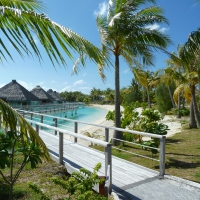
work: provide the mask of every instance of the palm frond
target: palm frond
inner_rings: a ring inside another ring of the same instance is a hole
[[[47,16],[43,14],[39,14],[33,11],[27,10],[21,10],[7,6],[3,7],[3,5],[0,10],[1,13],[0,18],[1,22],[0,26],[3,33],[11,42],[13,46],[21,56],[24,54],[33,55],[33,52],[41,61],[42,57],[33,36],[37,36],[39,40],[46,52],[55,67],[55,62],[58,64],[66,65],[65,59],[60,52],[60,47],[67,55],[67,56],[73,60],[72,54],[70,50],[74,50],[80,55],[87,54],[89,59],[90,59],[97,64],[106,65],[110,62],[107,59],[102,53],[100,49],[95,46],[87,40],[77,34],[66,28],[50,20]],[[32,53],[28,50],[32,48]],[[82,59],[82,64],[86,63]],[[24,36],[27,40],[27,43],[24,39]],[[4,41],[2,41],[4,47],[5,46]],[[6,50],[4,56],[8,53]]]
[[[6,103],[0,99],[0,111],[1,119],[3,119],[3,122],[7,128],[11,131],[16,133],[19,132],[21,138],[22,136],[23,140],[30,140],[33,142],[42,149],[44,154],[45,158],[49,159],[49,154],[48,150],[46,146],[38,134],[28,122],[18,113]]]

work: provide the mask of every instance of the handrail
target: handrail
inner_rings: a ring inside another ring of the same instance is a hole
[[[18,110],[18,112],[29,113],[32,115],[34,114],[37,115],[41,116],[41,120],[43,116],[50,117],[54,119],[62,119],[62,120],[74,122],[74,127],[76,127],[74,131],[75,133],[79,132],[77,131],[77,127],[78,123],[80,123],[93,126],[100,127],[105,129],[105,141],[108,142],[109,140],[109,130],[115,130],[123,132],[127,132],[128,133],[140,135],[150,137],[158,138],[160,141],[160,160],[159,158],[160,165],[159,163],[160,170],[160,174],[158,174],[162,177],[164,177],[165,171],[165,150],[166,136],[162,135],[159,135],[150,133],[142,132],[131,130],[114,127],[111,127],[97,124],[80,121],[76,120],[68,119],[60,117],[48,115],[37,113],[22,110]],[[76,137],[77,139],[78,134],[75,134],[74,137],[74,142],[76,142]]]
[[[71,131],[66,130],[56,127],[51,126],[43,123],[34,121],[33,120],[25,119],[29,122],[33,124],[35,124],[39,126],[42,126],[46,128],[52,129],[56,131],[61,132],[64,134],[67,134],[73,136],[77,138],[83,139],[94,143],[97,144],[98,144],[105,147],[109,146],[110,144],[111,143],[107,142],[93,138],[85,136],[86,135],[77,134]]]
[[[78,138],[86,140],[99,145],[103,146],[105,150],[104,155],[105,153],[105,176],[109,176],[109,180],[110,184],[108,188],[109,193],[111,193],[112,187],[112,154],[111,152],[112,144],[108,142],[103,141],[88,137],[84,135],[76,134],[77,130],[75,130],[75,133],[71,131],[66,130],[56,127],[51,126],[46,124],[40,123],[42,122],[37,122],[32,120],[26,119],[29,123],[37,125],[36,126],[36,131],[39,135],[39,126],[45,127],[53,130],[59,132],[59,153],[58,160],[59,164],[64,164],[63,161],[63,153],[64,147],[63,149],[64,144],[63,139],[63,134],[67,134],[76,138]],[[73,141],[76,142],[78,141]],[[109,172],[108,170],[109,167]]]
[[[134,134],[141,135],[149,137],[152,137],[161,139],[164,136],[160,135],[159,135],[143,132],[131,130],[120,128],[107,126],[91,123],[86,122],[77,120],[63,118],[61,117],[54,116],[38,113],[28,111],[20,110],[16,109],[17,111],[27,113],[45,116],[48,117],[60,119],[73,122],[77,122],[83,124],[99,127],[103,128],[107,128],[108,129],[120,131]]]

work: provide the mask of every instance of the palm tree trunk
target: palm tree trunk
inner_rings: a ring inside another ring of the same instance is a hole
[[[193,100],[191,100],[190,105],[190,118],[189,127],[192,128],[197,128],[197,125],[195,119],[194,111],[193,104]]]
[[[148,104],[149,108],[151,108],[151,102],[150,95],[149,86],[147,84],[147,90]]]
[[[119,81],[120,83],[119,74],[119,55],[115,55],[115,126],[119,128],[121,127],[120,116],[120,86]],[[115,130],[113,137],[117,139],[123,139],[123,135],[121,131],[117,131]],[[119,141],[113,139],[113,145],[115,145],[115,146],[119,144]]]
[[[196,120],[197,122],[198,127],[200,130],[200,114],[199,113],[197,104],[196,100],[195,91],[195,85],[191,85],[191,92],[192,96],[193,106],[194,111]]]
[[[176,107],[174,102],[172,94],[170,88],[169,84],[168,87],[167,85],[170,97],[172,104],[173,108],[175,108]]]
[[[182,108],[185,109],[185,98],[183,96],[182,101]]]

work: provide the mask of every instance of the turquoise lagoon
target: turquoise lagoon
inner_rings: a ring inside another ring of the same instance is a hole
[[[76,113],[75,115],[75,111],[70,111],[57,113],[47,114],[53,116],[61,117],[64,119],[58,119],[58,127],[67,130],[74,131],[74,122],[68,121],[66,120],[69,119],[76,120],[88,123],[94,123],[98,120],[105,117],[109,110],[97,107],[85,106],[83,109],[82,107],[77,109]],[[49,125],[54,126],[55,124],[52,117],[44,117],[43,122],[44,120],[44,123]],[[83,128],[84,126],[88,126],[86,124],[78,123],[78,129]],[[37,121],[40,121],[40,117],[38,116],[36,116],[32,118]],[[51,132],[53,132],[52,130]]]

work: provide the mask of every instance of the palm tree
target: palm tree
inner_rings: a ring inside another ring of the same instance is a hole
[[[160,78],[160,77],[157,76],[159,72],[160,71],[155,72],[155,73],[151,71],[147,70],[147,71],[140,69],[142,68],[137,68],[135,66],[132,70],[135,78],[137,82],[138,81],[147,91],[148,103],[149,108],[151,108],[150,89],[151,91],[152,86],[154,86],[159,82]]]
[[[156,6],[154,0],[110,0],[108,10],[107,16],[98,16],[96,20],[98,28],[100,35],[102,46],[102,50],[105,56],[114,55],[115,61],[115,123],[116,127],[120,127],[120,93],[119,74],[120,70],[119,65],[119,60],[120,54],[131,67],[139,57],[142,58],[143,63],[153,65],[153,50],[159,48],[164,48],[170,43],[170,39],[166,35],[162,33],[158,30],[152,30],[147,26],[157,23],[167,23],[166,19],[163,15],[162,9]],[[114,137],[115,138],[121,139],[123,136],[121,132],[115,130]],[[152,6],[144,7],[145,3],[152,3]],[[114,144],[118,143],[114,139]]]
[[[80,60],[83,65],[85,64],[85,56],[83,55],[88,55],[90,59],[102,67],[104,65],[105,57],[98,48],[88,41],[82,37],[68,29],[62,26],[57,23],[50,20],[46,15],[42,13],[37,13],[44,10],[44,6],[42,1],[36,0],[0,0],[0,13],[1,11],[0,20],[0,28],[2,33],[9,41],[14,48],[19,54],[20,56],[24,57],[24,54],[31,56],[35,55],[41,62],[42,57],[34,39],[35,35],[39,40],[42,45],[54,66],[55,68],[55,62],[58,64],[67,65],[63,55],[60,52],[60,48],[69,58],[73,59],[73,56],[69,49],[74,50],[79,54]],[[0,55],[1,55],[0,59],[1,65],[8,58],[13,59],[5,43],[2,39],[0,42],[1,50]]]
[[[182,71],[175,72],[175,73],[178,78],[180,84],[179,85],[175,91],[174,94],[175,100],[182,90],[183,92],[184,90],[184,95],[186,99],[191,100],[190,109],[191,107],[190,114],[191,112],[190,119],[190,127],[195,129],[196,125],[193,115],[194,112],[195,116],[199,129],[200,127],[200,115],[198,109],[196,98],[196,86],[199,85],[200,69],[199,58],[200,60],[200,52],[198,36],[200,39],[200,28],[198,31],[191,34],[188,40],[179,53],[179,57],[172,55],[171,58],[174,62],[175,63],[180,63],[179,68],[181,67]],[[176,71],[175,67],[173,70]]]

